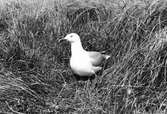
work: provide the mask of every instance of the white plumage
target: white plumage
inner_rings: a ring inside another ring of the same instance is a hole
[[[91,51],[87,51],[83,49],[79,35],[78,35],[75,33],[71,33],[67,35],[65,36],[67,37],[63,38],[71,43],[71,51],[70,66],[74,73],[80,76],[90,76],[94,74],[98,71],[101,70],[102,67],[100,65],[102,62],[110,57],[109,55],[105,55],[100,53],[100,52]]]

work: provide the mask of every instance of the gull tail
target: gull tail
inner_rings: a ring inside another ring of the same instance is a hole
[[[103,54],[103,55],[106,60],[110,58],[112,56],[108,55]]]

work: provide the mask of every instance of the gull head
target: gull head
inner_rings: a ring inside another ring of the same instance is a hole
[[[70,42],[71,43],[73,43],[80,42],[80,38],[78,34],[74,33],[69,33],[71,34],[66,35],[64,39]]]

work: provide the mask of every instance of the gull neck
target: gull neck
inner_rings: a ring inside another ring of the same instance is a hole
[[[82,46],[81,42],[78,41],[78,42],[71,43],[71,50],[72,56],[78,55],[79,53],[83,53],[85,51]]]

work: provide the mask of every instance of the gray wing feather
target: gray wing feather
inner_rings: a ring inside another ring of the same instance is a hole
[[[91,52],[88,52],[89,56],[91,59],[91,63],[95,66],[99,66],[101,64],[103,64],[101,63],[105,60],[105,56],[102,54],[98,52],[93,51],[89,51]]]

